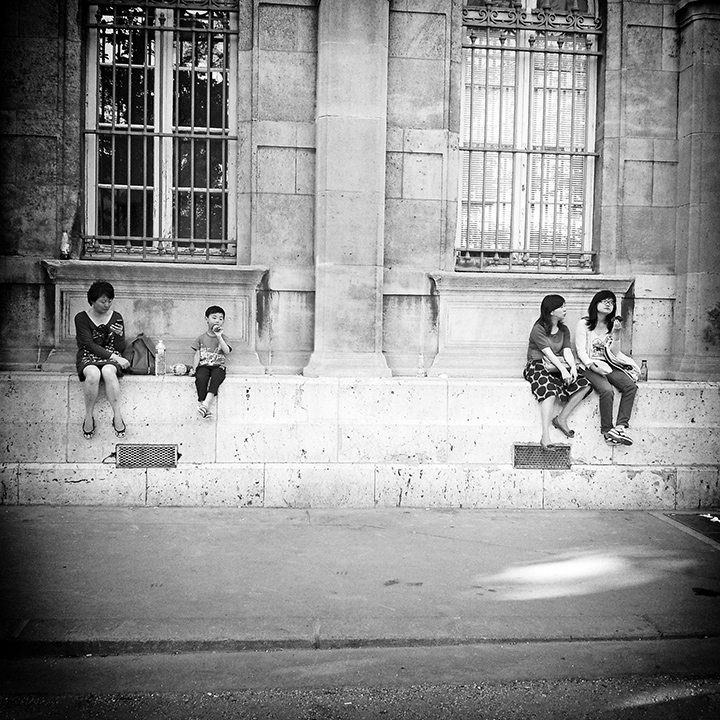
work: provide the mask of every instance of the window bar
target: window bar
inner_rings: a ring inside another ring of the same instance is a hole
[[[475,57],[476,51],[473,46],[470,50],[470,95],[469,112],[468,135],[467,140],[468,146],[467,157],[468,155],[467,184],[466,232],[465,245],[468,252],[471,244],[470,230],[471,232],[471,215],[473,194],[472,175],[472,167],[474,159],[473,143],[474,125],[474,97]],[[474,45],[476,38],[474,31],[470,36],[471,43]]]
[[[487,204],[485,200],[487,193],[488,135],[488,123],[490,99],[490,82],[489,71],[492,49],[485,51],[485,74],[484,91],[485,95],[483,125],[483,134],[482,141],[484,149],[482,155],[481,220],[480,229],[480,249],[484,251],[486,248],[486,212]],[[497,197],[495,203],[497,209]]]
[[[208,27],[205,34],[206,54],[206,85],[205,94],[206,98],[205,107],[205,137],[203,141],[205,152],[205,185],[204,189],[206,210],[205,211],[205,240],[208,258],[210,253],[211,240],[210,225],[211,227],[210,218],[211,209],[210,176],[211,171],[210,164],[210,149],[211,97],[211,64],[212,42],[210,33],[212,20],[212,12],[208,12]]]
[[[229,88],[227,60],[229,52],[228,35],[221,35],[222,49],[222,63],[221,67],[222,77],[222,110],[221,119],[222,141],[223,171],[220,179],[221,207],[220,229],[221,249],[223,255],[227,253],[229,236],[228,219],[228,207],[227,172],[229,156],[229,141],[225,138],[229,136],[228,117],[229,98],[228,93]],[[223,23],[227,22],[226,16]]]
[[[570,114],[571,119],[569,131],[570,133],[569,138],[571,155],[570,160],[569,176],[567,233],[568,241],[568,269],[569,267],[569,251],[573,239],[572,235],[573,223],[573,207],[574,177],[573,168],[576,156],[576,138],[574,117],[576,117],[577,72],[576,72],[578,60],[577,56],[571,56],[571,91]],[[573,34],[573,49],[576,49],[578,36]],[[581,250],[583,239],[581,236]]]
[[[538,204],[540,211],[538,215],[538,264],[540,268],[542,254],[544,221],[544,213],[545,209],[544,200],[544,187],[546,164],[546,155],[543,153],[540,157],[539,190],[538,197]],[[547,117],[548,107],[547,97],[548,81],[548,55],[544,53],[542,57],[543,63],[543,94],[541,124],[540,146],[544,151],[546,148]],[[544,43],[547,47],[547,36]]]
[[[562,179],[560,175],[562,168],[560,152],[561,152],[561,139],[562,125],[561,121],[562,107],[562,55],[558,55],[556,59],[557,61],[557,77],[556,81],[557,87],[556,98],[555,145],[554,168],[554,187],[552,233],[552,259],[553,265],[556,263],[558,246],[561,245],[562,238],[558,239],[558,216],[562,198]],[[562,48],[562,40],[557,40],[558,48]]]
[[[496,180],[496,195],[497,199],[496,210],[495,235],[495,244],[496,251],[500,244],[499,235],[500,227],[501,209],[503,205],[501,201],[501,188],[503,124],[504,78],[503,72],[505,55],[504,45],[505,39],[501,34],[500,41],[501,45],[499,51],[500,61],[498,83],[499,81],[498,116],[498,133],[497,142],[498,146]]]

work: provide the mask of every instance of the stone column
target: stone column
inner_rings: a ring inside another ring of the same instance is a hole
[[[710,313],[720,309],[720,153],[720,8],[714,0],[680,0],[675,7],[680,31],[681,52],[680,61],[678,141],[679,145],[678,210],[676,255],[677,297],[674,315],[674,341],[671,377],[675,379],[696,380],[720,380],[720,318]]]
[[[320,0],[318,36],[318,78],[316,124],[315,288],[315,325],[314,352],[304,374],[314,376],[374,376],[391,374],[382,353],[382,299],[389,13],[389,0]]]

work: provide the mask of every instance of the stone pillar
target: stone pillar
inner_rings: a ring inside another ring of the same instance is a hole
[[[696,380],[720,380],[720,317],[716,314],[720,308],[720,154],[720,8],[714,0],[680,0],[675,7],[680,31],[681,54],[680,59],[678,139],[679,145],[678,210],[676,257],[677,297],[674,315],[674,344],[671,377],[675,379]]]
[[[389,13],[389,0],[320,0],[318,35],[318,78],[316,122],[315,305],[314,353],[303,374],[314,376],[375,376],[391,374],[382,353],[382,301]]]

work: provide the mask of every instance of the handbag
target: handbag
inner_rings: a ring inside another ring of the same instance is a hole
[[[638,382],[640,375],[640,369],[631,357],[626,355],[621,352],[613,353],[609,347],[605,346],[603,349],[603,359],[611,368],[620,370],[630,377],[633,381]]]
[[[560,371],[555,364],[550,361],[544,354],[542,359],[543,367],[547,372],[556,374],[560,374]],[[564,358],[559,358],[560,362],[566,370],[570,371],[570,366]]]

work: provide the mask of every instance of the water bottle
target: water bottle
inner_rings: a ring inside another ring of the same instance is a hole
[[[640,374],[639,381],[648,381],[648,369],[647,360],[642,360],[640,370]]]
[[[165,346],[162,340],[159,340],[156,347],[155,366],[155,375],[164,375],[166,372],[166,363]]]

